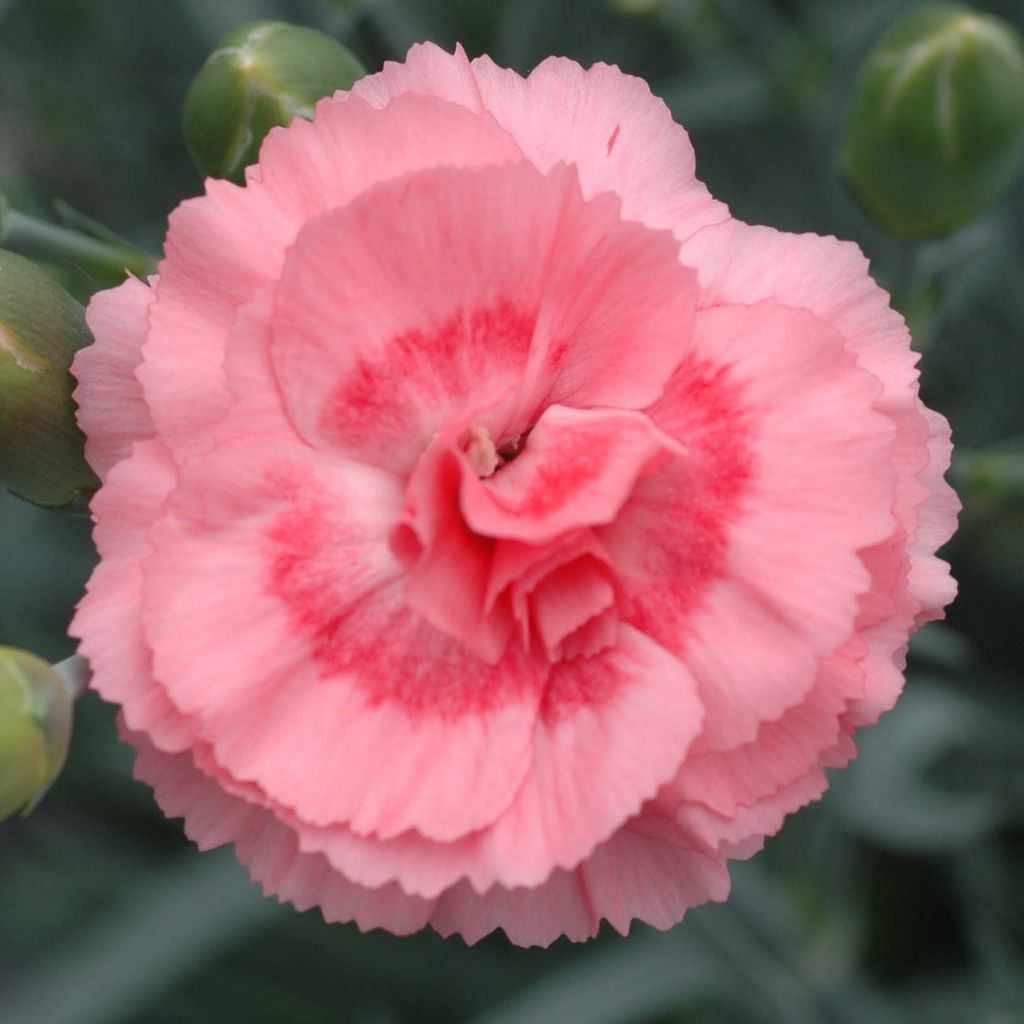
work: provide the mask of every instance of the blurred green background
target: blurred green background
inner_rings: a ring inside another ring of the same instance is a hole
[[[264,1022],[694,1024],[1017,1024],[1024,1021],[1024,498],[1024,190],[1018,187],[1000,211],[943,241],[912,245],[891,240],[868,223],[845,193],[837,169],[842,131],[858,66],[871,42],[909,5],[893,0],[358,0],[0,0],[0,187],[18,208],[51,217],[56,198],[157,251],[169,209],[201,188],[180,135],[180,110],[188,83],[222,34],[244,20],[276,17],[326,29],[350,45],[371,71],[418,39],[465,46],[525,72],[550,52],[613,63],[647,78],[693,135],[701,178],[745,220],[857,239],[913,323],[928,402],[950,416],[961,453],[954,473],[966,503],[961,532],[949,551],[962,592],[946,624],[928,627],[915,641],[905,698],[877,728],[861,736],[859,761],[835,780],[826,800],[797,814],[756,860],[735,866],[732,901],[695,910],[667,935],[638,926],[628,940],[607,934],[583,947],[560,941],[547,951],[515,949],[499,933],[473,948],[426,933],[406,940],[334,925],[263,899],[228,852],[199,856],[131,775],[131,756],[116,743],[112,712],[91,695],[81,702],[69,767],[41,809],[30,820],[0,825],[0,1020],[5,1024],[260,1024]],[[94,558],[87,519],[49,514],[0,494],[0,640],[58,659],[72,652],[64,631]],[[82,271],[63,265],[53,271],[83,299],[94,289]],[[1007,0],[981,7],[1022,25],[1024,3]]]

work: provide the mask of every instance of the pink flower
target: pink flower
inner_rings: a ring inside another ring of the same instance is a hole
[[[230,842],[267,892],[336,920],[405,933],[427,926],[474,941],[498,926],[522,945],[595,935],[603,918],[625,933],[634,917],[665,929],[697,903],[727,896],[726,858],[750,856],[788,814],[825,790],[824,771],[853,757],[852,733],[896,701],[908,636],[952,599],[954,587],[935,550],[952,532],[958,503],[942,479],[951,452],[946,422],[920,404],[909,336],[854,245],[744,225],[698,182],[689,139],[643,82],[612,68],[548,59],[529,78],[428,44],[318,106],[316,121],[273,131],[244,189],[218,181],[173,213],[159,280],[97,295],[88,312],[97,343],[76,359],[81,422],[102,487],[93,504],[101,561],[73,625],[103,697],[121,705],[124,735],[138,750],[137,773],[203,849]]]

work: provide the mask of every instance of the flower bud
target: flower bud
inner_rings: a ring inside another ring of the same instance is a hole
[[[0,484],[20,496],[42,505],[58,506],[70,503],[79,494],[92,490],[99,484],[84,458],[84,440],[76,424],[71,393],[75,385],[68,368],[76,351],[91,340],[81,306],[38,266],[15,254],[0,250]]]
[[[18,812],[27,813],[35,807],[62,769],[70,742],[73,712],[73,698],[61,675],[47,662],[25,651],[0,646],[0,822]]]
[[[246,24],[225,36],[199,72],[186,97],[184,112],[185,139],[199,170],[207,175],[243,182],[245,168],[256,160],[261,142],[273,126],[288,124],[297,115],[311,120],[317,99],[349,87],[366,72],[351,52],[333,38],[312,29],[279,22],[266,21]]]
[[[914,10],[891,28],[867,59],[848,130],[843,155],[844,172],[853,192],[872,217],[890,233],[908,238],[948,234],[991,208],[1001,199],[1024,165],[1024,54],[1019,33],[1006,22],[956,4],[941,4]]]

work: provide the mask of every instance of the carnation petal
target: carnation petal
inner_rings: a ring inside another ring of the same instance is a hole
[[[552,540],[568,531],[612,522],[631,493],[638,478],[651,470],[653,465],[683,454],[684,448],[663,433],[643,414],[614,410],[580,410],[552,404],[546,408],[516,458],[495,475],[484,481],[468,478],[462,489],[461,503],[468,525],[480,534],[536,544]]]
[[[122,735],[136,748],[135,776],[153,787],[158,804],[168,817],[185,817],[187,834],[203,851],[234,842],[239,860],[268,894],[293,904],[300,911],[320,906],[327,921],[356,922],[362,931],[382,927],[395,934],[409,934],[424,928],[435,903],[405,893],[394,883],[375,888],[359,886],[338,873],[321,854],[300,851],[296,832],[259,806],[229,794],[211,778],[199,771],[187,753],[167,754],[154,747],[144,734],[131,732],[122,725]]]
[[[892,420],[896,431],[891,460],[898,473],[894,509],[897,522],[890,544],[878,546],[875,563],[873,587],[891,598],[889,616],[861,631],[869,646],[866,668],[869,689],[854,720],[867,725],[892,704],[899,692],[903,656],[908,637],[919,618],[939,617],[942,603],[956,591],[945,562],[935,557],[935,550],[954,530],[959,501],[944,477],[949,458],[948,427],[943,417],[925,409],[918,396],[916,354],[911,348],[909,332],[902,317],[890,307],[888,296],[868,275],[868,262],[856,245],[813,235],[796,235],[734,221],[705,229],[682,245],[682,258],[699,269],[703,304],[757,301],[771,297],[786,305],[806,309],[835,327],[861,366],[879,380],[882,390],[875,407]],[[919,594],[911,591],[911,577],[925,584]],[[908,551],[912,560],[900,566]]]
[[[543,176],[529,164],[519,163],[478,171],[432,170],[377,187],[350,205],[310,221],[289,255],[277,296],[272,357],[291,420],[308,443],[407,474],[436,435],[470,403],[478,406],[487,395],[498,406],[510,387],[518,392],[517,408],[500,422],[483,421],[495,438],[527,431],[545,403],[641,408],[657,399],[688,344],[696,296],[692,272],[677,263],[677,243],[667,234],[620,221],[617,203],[609,196],[584,204],[574,170],[562,166]],[[650,298],[638,307],[631,299],[640,288]]]
[[[623,582],[630,587],[629,557],[634,559],[633,591],[642,627],[671,649],[682,651],[699,681],[709,716],[699,747],[722,749],[751,741],[763,721],[775,719],[811,691],[819,660],[837,650],[853,632],[860,596],[870,588],[870,576],[858,553],[891,533],[894,479],[890,459],[894,430],[890,420],[874,410],[878,381],[857,367],[836,331],[809,313],[766,302],[751,306],[718,306],[699,313],[694,351],[737,390],[732,415],[744,440],[743,486],[719,520],[720,536],[701,541],[718,568],[695,562],[691,570],[696,582],[679,573],[675,545],[688,543],[688,534],[663,529],[666,522],[701,522],[703,500],[718,501],[712,486],[721,471],[712,464],[706,481],[689,488],[684,474],[673,489],[643,495],[640,518],[625,514],[600,537],[623,570]],[[680,397],[673,387],[650,415],[661,428],[682,442],[693,416],[684,403],[715,401],[715,391],[686,389]],[[708,465],[698,434],[695,456],[697,467]],[[639,528],[647,540],[642,546],[626,533]],[[727,471],[737,463],[734,455],[723,464]]]
[[[204,196],[184,202],[171,214],[164,258],[139,377],[154,423],[178,459],[205,448],[204,433],[222,417],[229,400],[221,372],[225,337],[232,327],[238,308],[248,302],[258,288],[279,278],[286,250],[309,217],[346,204],[373,185],[429,166],[469,167],[517,158],[520,150],[490,117],[469,115],[462,108],[433,97],[407,95],[380,112],[355,99],[323,100],[318,106],[316,128],[298,119],[288,131],[271,131],[261,153],[261,170],[244,189],[223,181],[208,179]]]
[[[449,840],[492,822],[511,801],[529,764],[531,736],[547,668],[524,655],[487,666],[404,608],[386,536],[401,496],[397,480],[380,470],[322,462],[309,448],[262,449],[226,444],[185,469],[171,514],[151,531],[155,551],[145,562],[146,582],[142,618],[153,651],[155,674],[178,709],[193,717],[226,768],[238,779],[257,782],[270,796],[313,824],[348,822],[355,831],[389,837],[414,827],[427,836]]]
[[[94,537],[102,559],[92,576],[68,632],[82,639],[78,651],[89,660],[92,675],[90,685],[106,700],[120,704],[125,721],[134,730],[147,733],[164,750],[183,750],[197,739],[196,729],[171,703],[162,689],[152,681],[151,658],[138,616],[143,584],[141,561],[150,551],[145,531],[163,512],[164,504],[175,483],[174,465],[166,448],[159,439],[137,442],[130,456],[113,467],[91,505],[97,521]]]
[[[692,754],[686,761],[675,778],[659,795],[659,802],[666,804],[699,803],[725,818],[733,817],[741,806],[753,806],[818,770],[823,753],[836,745],[848,727],[843,719],[850,703],[863,695],[866,679],[859,661],[835,655],[820,662],[814,687],[804,700],[787,709],[780,718],[762,724],[755,738],[748,743],[725,750],[709,750]]]
[[[86,458],[102,481],[112,466],[129,454],[133,442],[150,438],[155,430],[135,374],[142,358],[142,345],[146,338],[148,309],[153,297],[153,288],[130,275],[121,285],[93,296],[86,313],[86,319],[95,341],[77,353],[72,365],[72,373],[79,383],[73,395],[78,407],[77,418],[85,438]]]
[[[507,886],[540,884],[554,867],[573,868],[630,817],[674,775],[701,728],[704,715],[692,677],[685,666],[655,642],[623,625],[616,645],[589,659],[578,658],[554,664],[534,740],[533,761],[514,802],[489,831],[486,841],[489,853],[499,865],[499,881]]]
[[[586,199],[609,191],[623,198],[623,215],[652,227],[671,229],[680,239],[728,217],[727,207],[713,199],[695,175],[695,155],[686,130],[676,123],[664,102],[652,94],[646,82],[601,62],[586,70],[567,58],[548,57],[526,79],[483,56],[470,62],[460,46],[451,55],[430,42],[412,47],[404,63],[386,63],[382,72],[359,80],[352,91],[380,108],[407,92],[441,96],[475,111],[487,111],[513,137],[525,156],[544,172],[561,161],[576,165]]]

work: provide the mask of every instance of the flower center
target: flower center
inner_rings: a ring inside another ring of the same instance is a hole
[[[502,463],[502,459],[486,427],[475,424],[469,428],[468,435],[464,450],[468,460],[478,477],[487,478],[493,475]]]
[[[469,428],[466,440],[463,445],[463,451],[477,476],[482,479],[489,478],[505,465],[513,461],[521,452],[526,440],[526,434],[509,436],[496,446],[486,426],[475,424]]]
[[[494,663],[516,637],[524,648],[540,652],[552,662],[593,654],[615,642],[621,593],[613,558],[600,536],[630,500],[638,479],[658,472],[683,453],[680,445],[662,432],[641,412],[605,409],[585,410],[555,404],[547,406],[534,423],[515,434],[492,426],[502,415],[473,414],[442,432],[422,455],[406,485],[406,509],[390,535],[391,550],[406,567],[405,601],[433,625],[455,637],[485,661]]]

